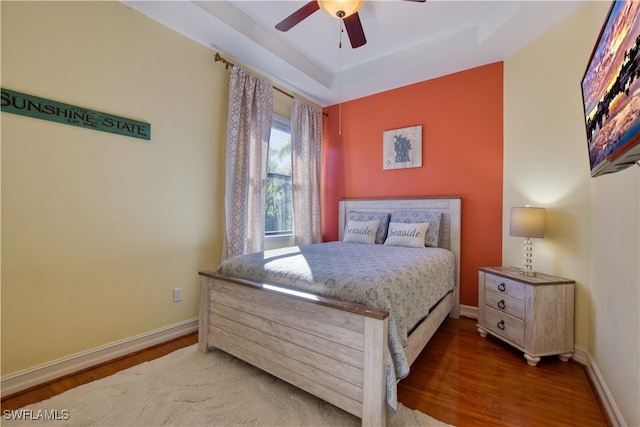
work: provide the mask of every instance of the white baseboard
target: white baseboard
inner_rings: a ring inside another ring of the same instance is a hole
[[[461,303],[460,308],[460,315],[466,317],[476,319],[478,319],[478,308],[474,306],[462,305]]]
[[[627,425],[614,400],[604,380],[601,375],[595,362],[592,358],[589,353],[583,350],[584,354],[586,355],[587,363],[585,363],[588,375],[591,380],[603,406],[610,422],[613,427],[621,427]]]
[[[574,345],[574,351],[572,356],[573,360],[585,366],[586,368],[589,364],[589,358],[590,358],[588,353],[584,348],[577,346]]]
[[[41,365],[16,373],[8,375],[0,379],[1,385],[0,395],[4,397],[73,373],[117,358],[197,331],[199,319],[195,318],[119,341]]]

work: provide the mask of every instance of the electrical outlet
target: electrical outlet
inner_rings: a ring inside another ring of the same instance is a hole
[[[182,301],[182,288],[174,288],[173,291],[173,302],[178,302]]]

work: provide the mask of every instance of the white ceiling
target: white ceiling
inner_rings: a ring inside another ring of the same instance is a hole
[[[276,30],[273,26],[308,2],[291,0],[269,1],[225,0],[205,1],[134,1],[124,0],[125,4],[203,45],[215,52],[264,76],[283,89],[299,94],[323,106],[330,105],[506,59],[525,45],[582,6],[586,1],[538,0],[534,1],[430,0],[424,3],[398,0],[365,0],[359,14],[368,44],[356,49],[352,49],[345,32],[340,50],[340,21],[319,10],[286,33]]]

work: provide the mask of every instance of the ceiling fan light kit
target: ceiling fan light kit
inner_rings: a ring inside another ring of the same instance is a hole
[[[311,0],[276,25],[275,28],[284,32],[288,31],[315,12],[320,9],[331,16],[342,20],[347,33],[351,42],[352,48],[357,48],[366,44],[366,39],[362,25],[357,11],[361,7],[364,0]],[[424,2],[427,0],[405,0],[413,2]]]
[[[341,19],[347,18],[347,17],[352,15],[358,11],[362,4],[364,0],[318,0],[318,5],[323,11],[331,16]]]

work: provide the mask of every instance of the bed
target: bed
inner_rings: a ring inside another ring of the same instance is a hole
[[[201,295],[199,319],[199,351],[206,352],[218,348],[361,418],[363,425],[385,425],[387,406],[394,408],[396,382],[407,374],[410,366],[447,316],[459,317],[460,230],[461,198],[413,198],[409,199],[355,199],[339,201],[339,241],[284,249],[245,256],[225,261],[217,271],[201,271]],[[427,248],[392,247],[384,244],[384,236],[360,237],[363,213],[373,226],[372,217],[388,217],[386,233],[396,236],[408,227],[397,222],[413,223],[423,218],[438,218],[438,227],[428,227]],[[447,282],[440,295],[422,294],[421,286],[407,285],[411,280],[428,281],[414,268],[441,258],[446,265],[429,282]],[[363,264],[368,259],[392,254],[394,267],[398,259],[407,259],[411,268],[368,267]],[[359,265],[347,273],[334,273],[328,264]],[[375,239],[378,244],[342,243],[361,237]],[[348,289],[348,295],[334,293],[334,288]],[[362,281],[362,290],[355,290],[354,280]],[[387,285],[396,290],[389,295],[383,291]],[[304,261],[287,272],[283,268],[297,265],[295,259]],[[356,270],[369,272],[359,278]],[[344,279],[333,274],[345,274]]]

